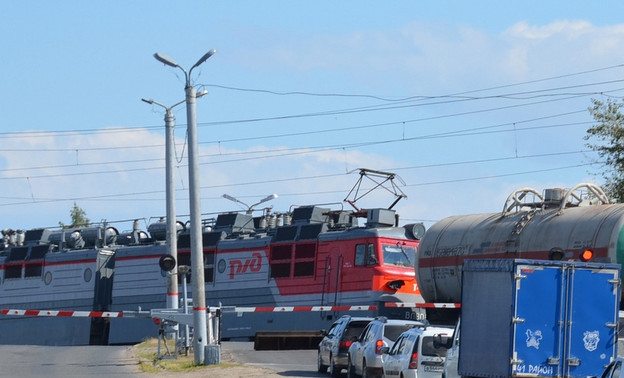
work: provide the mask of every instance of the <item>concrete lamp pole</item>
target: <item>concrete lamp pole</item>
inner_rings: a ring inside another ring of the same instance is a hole
[[[168,255],[172,256],[177,266],[177,238],[174,183],[173,170],[175,159],[173,152],[174,134],[175,118],[172,112],[173,108],[183,103],[185,99],[169,107],[151,99],[142,99],[142,101],[153,105],[157,105],[165,109],[166,113],[164,118],[166,131],[166,144],[165,148],[166,162],[166,242]],[[174,309],[179,308],[178,303],[178,285],[177,274],[167,273],[167,308]],[[171,271],[177,271],[174,266]]]
[[[191,68],[188,72],[168,56],[155,52],[154,57],[165,65],[180,69],[184,72],[186,81],[185,85],[187,117],[187,126],[189,149],[189,188],[190,222],[191,232],[190,236],[191,248],[191,268],[193,307],[193,320],[194,338],[193,343],[195,364],[205,364],[205,348],[207,344],[206,303],[205,292],[201,210],[199,176],[198,150],[196,108],[196,92],[190,81],[193,69],[200,65],[217,52],[213,49],[204,54]]]

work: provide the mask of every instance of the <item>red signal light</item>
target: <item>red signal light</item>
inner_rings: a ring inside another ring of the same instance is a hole
[[[590,261],[593,257],[594,253],[591,249],[587,249],[582,252],[581,253],[579,259],[584,262]]]

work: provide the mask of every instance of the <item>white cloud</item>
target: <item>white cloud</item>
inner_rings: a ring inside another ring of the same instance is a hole
[[[572,40],[588,34],[594,33],[596,29],[592,24],[586,21],[569,21],[558,21],[542,26],[530,25],[526,22],[520,22],[510,27],[506,33],[503,33],[515,38],[533,40],[545,40],[555,38],[560,38]]]

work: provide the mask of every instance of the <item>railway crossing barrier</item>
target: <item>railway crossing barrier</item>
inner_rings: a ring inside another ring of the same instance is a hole
[[[220,334],[221,316],[225,313],[297,312],[348,311],[375,311],[379,307],[375,305],[344,305],[342,306],[228,306],[209,307],[206,312],[208,346],[205,354],[208,364],[220,363]],[[121,311],[117,312],[105,311],[43,310],[21,309],[0,309],[0,315],[15,316],[74,317],[85,317],[96,318],[100,317],[113,318],[151,318],[162,327],[169,326],[184,325],[186,329],[193,326],[193,314],[183,308],[176,309],[153,309],[149,311]],[[294,331],[290,332],[257,332],[254,342],[254,349],[282,349],[293,345],[308,346],[319,340],[320,332],[309,332]],[[444,309],[461,307],[456,303],[422,303],[386,302],[383,307],[396,308],[439,308]],[[187,352],[190,345],[190,336],[187,332],[182,340]],[[160,328],[159,333],[159,359],[161,356],[160,349],[161,335],[164,339],[164,328]],[[176,343],[176,357],[178,352],[178,333],[175,331]]]

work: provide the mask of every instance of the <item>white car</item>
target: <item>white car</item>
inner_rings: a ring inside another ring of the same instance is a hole
[[[384,356],[383,365],[383,377],[392,378],[436,378],[440,377],[443,369],[446,352],[446,348],[434,344],[434,339],[443,335],[446,336],[451,335],[452,329],[445,327],[428,327],[424,329],[412,329],[405,332],[399,336],[392,348],[383,350],[388,354]]]
[[[347,370],[349,378],[360,376],[367,378],[372,377],[381,377],[382,373],[382,348],[387,347],[392,347],[396,339],[405,331],[411,328],[419,327],[423,328],[427,327],[424,323],[416,321],[389,319],[383,316],[381,316],[370,322],[364,330],[358,339],[353,342],[349,348],[347,359]]]
[[[442,374],[442,378],[460,378],[458,371],[459,348],[460,338],[460,320],[458,320],[451,338],[447,340],[448,342],[446,346],[448,348],[447,350],[444,367]]]

